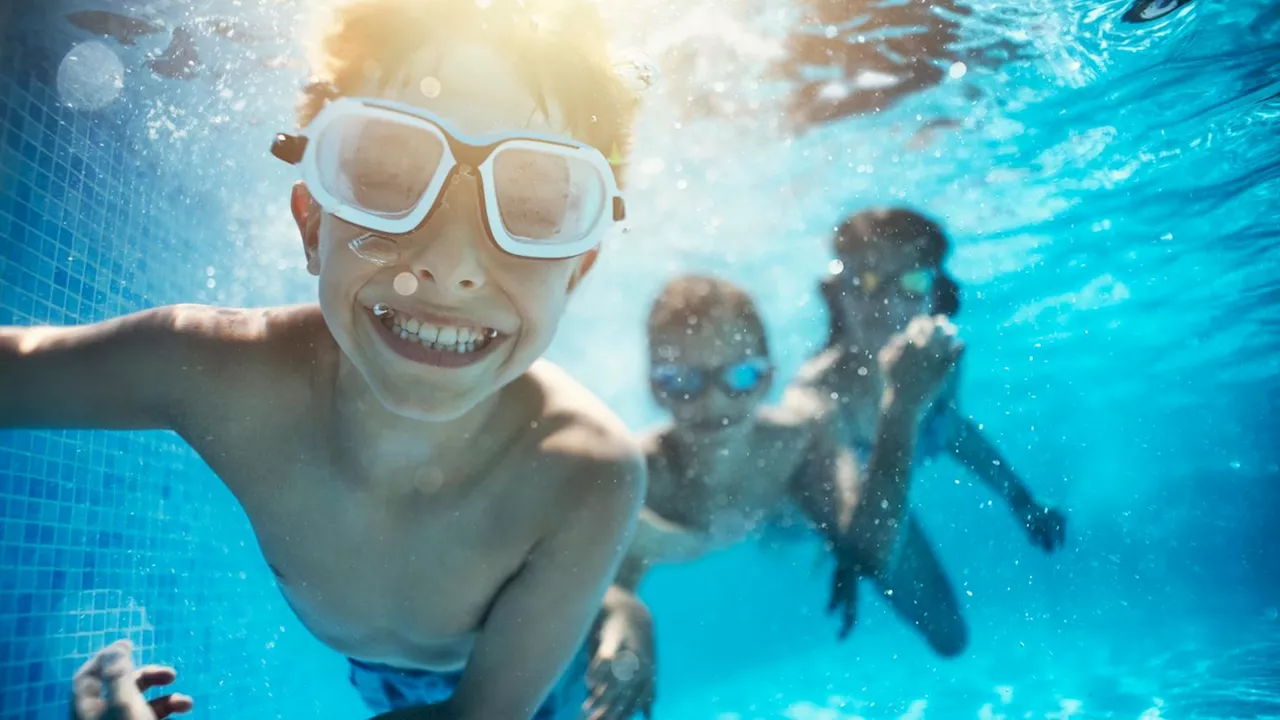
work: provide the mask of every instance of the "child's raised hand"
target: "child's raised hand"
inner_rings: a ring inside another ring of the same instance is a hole
[[[913,410],[923,409],[934,399],[965,348],[963,342],[958,339],[955,326],[944,316],[919,316],[913,319],[905,330],[894,335],[880,352],[878,357],[879,363],[895,401],[904,403]]]
[[[1058,509],[1036,505],[1020,514],[1020,518],[1026,528],[1031,543],[1045,552],[1053,552],[1062,546],[1065,542],[1066,515]]]
[[[194,704],[190,697],[176,693],[148,701],[141,694],[147,690],[171,684],[176,678],[176,671],[168,667],[149,665],[136,670],[131,659],[132,645],[128,640],[120,640],[101,650],[78,670],[73,680],[73,692],[71,712],[72,720],[162,720],[176,714],[189,712]]]

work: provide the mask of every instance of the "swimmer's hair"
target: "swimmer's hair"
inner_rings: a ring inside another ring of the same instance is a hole
[[[915,211],[903,208],[877,208],[857,213],[845,220],[837,229],[833,239],[833,249],[837,258],[844,259],[854,257],[867,246],[887,242],[901,244],[918,244],[921,240],[922,260],[938,270],[931,310],[936,313],[954,317],[960,311],[960,290],[957,282],[945,271],[944,263],[952,244],[939,224]],[[843,312],[839,297],[842,290],[840,283],[828,278],[820,285],[820,294],[828,306],[830,323],[828,346],[835,344],[846,333],[849,323]]]
[[[686,275],[674,279],[665,286],[652,306],[648,322],[648,332],[651,340],[658,331],[685,329],[705,323],[733,321],[741,322],[760,339],[758,351],[767,357],[769,351],[765,329],[755,304],[746,292],[728,280],[702,275]]]
[[[563,112],[570,134],[606,154],[618,175],[627,150],[638,97],[610,59],[604,23],[591,0],[349,0],[335,9],[312,50],[313,81],[304,88],[297,112],[298,126],[306,126],[333,97],[354,95],[371,80],[384,83],[404,72],[409,61],[426,51],[442,57],[455,44],[470,42],[485,44],[497,50],[511,64],[545,116],[553,103]]]
[[[922,241],[923,260],[934,266],[940,266],[950,250],[950,241],[937,223],[917,212],[902,208],[877,208],[857,213],[848,218],[837,228],[833,241],[833,249],[838,258],[845,258],[856,254],[868,244],[892,243],[899,244],[915,244]]]

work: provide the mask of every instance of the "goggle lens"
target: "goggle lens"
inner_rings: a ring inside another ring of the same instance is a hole
[[[695,396],[701,394],[705,386],[705,378],[701,370],[675,364],[663,364],[655,367],[651,375],[653,383],[658,390],[669,395],[676,395]]]
[[[762,385],[768,374],[768,366],[760,359],[750,359],[728,366],[721,372],[720,376],[724,389],[733,394],[747,394],[756,390]]]
[[[603,216],[606,192],[605,184],[597,169],[584,159],[544,149],[514,145],[498,148],[493,157],[493,191],[505,230],[512,237],[528,242],[559,244],[577,242],[592,232]]]
[[[447,146],[442,134],[426,126],[406,124],[390,113],[381,114],[371,109],[361,113],[347,113],[331,123],[314,139],[321,180],[328,193],[343,204],[383,218],[400,219],[412,213],[421,201],[439,172]]]

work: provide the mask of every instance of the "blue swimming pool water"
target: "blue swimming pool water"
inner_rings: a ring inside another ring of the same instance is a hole
[[[694,9],[651,1],[614,5],[623,43],[657,60],[659,78],[647,92],[630,183],[636,228],[610,248],[571,309],[551,353],[640,429],[661,420],[645,394],[642,321],[656,289],[676,271],[718,271],[748,286],[761,306],[784,374],[792,373],[823,338],[825,319],[813,290],[826,265],[826,233],[846,212],[876,203],[908,203],[943,219],[959,245],[949,265],[964,286],[965,408],[983,423],[1036,491],[1070,510],[1068,549],[1048,558],[1031,549],[1002,510],[954,466],[940,461],[919,474],[915,504],[963,598],[972,644],[963,659],[939,661],[873,600],[852,639],[840,645],[822,611],[828,570],[813,542],[739,548],[693,565],[656,572],[643,590],[659,621],[660,720],[1012,717],[1221,718],[1280,717],[1280,552],[1276,548],[1280,322],[1280,133],[1280,14],[1265,2],[1193,3],[1143,26],[1119,22],[1129,2],[973,2],[971,16],[940,8],[958,30],[936,60],[942,82],[871,112],[791,133],[770,119],[794,116],[793,82],[773,72],[797,30],[800,6],[769,0],[724,0]],[[257,304],[307,301],[313,294],[283,201],[292,178],[265,155],[271,132],[285,128],[302,69],[292,35],[302,4],[151,2],[167,29],[124,46],[69,24],[66,13],[107,7],[65,1],[0,20],[0,323],[83,323],[170,301]],[[192,453],[166,433],[18,433],[0,434],[0,718],[63,717],[65,679],[90,650],[123,633],[135,638],[144,659],[175,663],[205,717],[360,717],[340,659],[308,636],[282,603],[236,504]],[[257,32],[255,43],[195,32],[200,67],[189,80],[147,65],[167,48],[175,29],[216,15],[235,16]]]

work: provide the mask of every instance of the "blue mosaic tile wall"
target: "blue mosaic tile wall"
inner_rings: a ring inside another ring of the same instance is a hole
[[[66,718],[70,675],[94,650],[124,635],[138,646],[137,661],[172,664],[180,671],[177,689],[194,696],[201,717],[353,717],[354,697],[342,694],[342,661],[313,640],[291,615],[275,587],[239,506],[193,452],[171,433],[29,432],[0,431],[0,718]],[[211,283],[205,269],[218,262],[217,248],[228,246],[216,202],[186,192],[134,151],[110,115],[79,113],[61,105],[44,72],[11,54],[0,64],[0,324],[83,324],[165,303],[211,301]]]

